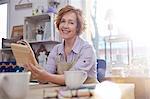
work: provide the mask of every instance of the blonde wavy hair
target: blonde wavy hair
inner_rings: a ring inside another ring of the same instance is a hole
[[[59,31],[59,27],[62,17],[68,12],[72,12],[76,14],[77,20],[77,35],[80,35],[85,29],[85,23],[82,12],[80,9],[77,9],[70,5],[66,5],[66,6],[59,10],[58,14],[55,21],[56,21],[56,26]]]

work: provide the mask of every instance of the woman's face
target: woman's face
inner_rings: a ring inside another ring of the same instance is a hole
[[[77,32],[76,34],[77,28],[77,18],[75,13],[71,12],[68,12],[64,15],[63,16],[59,25],[59,31],[62,38],[66,40],[72,39],[77,36]]]

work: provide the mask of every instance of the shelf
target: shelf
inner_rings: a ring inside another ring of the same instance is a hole
[[[133,47],[132,40],[128,37],[125,35],[111,35],[113,36],[108,36],[104,37],[105,53],[105,59],[107,62],[107,64],[109,64],[113,66],[118,65],[125,65],[123,64],[129,65],[131,63],[131,59],[133,56]]]
[[[59,39],[59,34],[56,33],[54,24],[54,20],[55,14],[53,13],[44,13],[40,15],[29,16],[25,17],[24,21],[23,34],[23,39],[27,41],[28,41],[32,48],[35,53],[35,57],[36,57],[38,61],[38,56],[40,55],[40,51],[46,51],[46,54],[44,55],[48,56],[49,53],[53,47],[57,44],[61,43],[61,39]],[[9,60],[10,57],[13,57],[14,60],[13,54],[12,51],[10,47],[9,48],[5,48],[5,47],[9,47],[7,46],[11,44],[9,43],[13,43],[11,42],[9,40],[5,41],[3,45],[4,45],[2,49],[0,50],[3,54],[2,59],[5,60]],[[36,34],[40,34],[40,33],[43,35],[40,35],[41,39],[40,37],[39,39],[39,35]],[[9,56],[10,54],[9,58],[7,57],[9,53]]]
[[[46,20],[50,20],[50,19],[52,15],[52,13],[45,13],[43,14],[37,15],[25,17],[25,21],[31,21],[34,22],[32,21],[36,22]]]
[[[1,51],[11,51],[11,48],[2,48]]]
[[[111,36],[108,36],[104,37],[104,41],[107,42],[123,42],[132,40],[128,37],[123,35],[115,35]]]
[[[44,40],[40,41],[29,41],[29,44],[37,44],[41,43],[48,44],[60,44],[62,42],[54,41],[47,40]],[[11,51],[13,49],[9,48],[4,48],[0,49],[2,51]]]
[[[30,45],[31,44],[44,43],[55,44],[59,44],[61,42],[55,41],[46,40],[42,40],[40,41],[29,41]]]
[[[54,40],[58,41],[57,38],[58,38],[55,29],[54,22],[54,18],[55,14],[53,13],[46,13],[39,15],[29,16],[25,17],[24,24],[24,32],[23,30],[24,35],[24,39],[28,41],[33,41],[34,44],[35,42],[35,40],[43,40],[44,43],[46,41],[44,40],[49,40],[56,41]],[[39,35],[36,34],[41,33],[42,33],[41,37],[43,38],[39,38]],[[43,42],[41,41],[36,41],[39,42]]]

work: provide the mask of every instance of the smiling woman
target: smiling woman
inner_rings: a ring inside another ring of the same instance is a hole
[[[96,71],[96,59],[93,47],[86,41],[81,38],[80,35],[84,30],[85,28],[84,19],[81,10],[74,7],[70,5],[66,5],[59,11],[57,16],[56,19],[56,26],[59,32],[61,37],[62,37],[63,41],[62,43],[55,46],[51,51],[47,59],[47,63],[44,67],[44,69],[40,69],[35,66],[31,64],[26,64],[25,67],[32,72],[32,73],[39,81],[50,82],[62,85],[66,84],[65,83],[65,77],[64,72],[67,71],[83,71],[87,73],[87,78],[84,83],[97,83],[98,81],[97,82]]]

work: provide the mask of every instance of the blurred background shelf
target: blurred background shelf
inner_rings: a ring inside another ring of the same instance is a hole
[[[133,56],[133,44],[132,40],[128,37],[123,35],[111,35],[113,36],[108,36],[104,37],[105,53],[105,59],[108,65],[112,65],[116,66],[120,65],[124,66],[122,65],[129,65],[131,62],[131,60]]]

